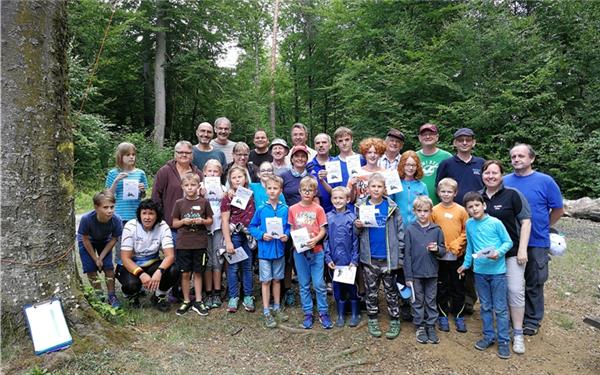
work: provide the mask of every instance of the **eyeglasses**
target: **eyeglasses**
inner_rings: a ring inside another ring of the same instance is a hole
[[[273,173],[274,170],[272,169],[260,169],[259,172],[262,173]]]
[[[309,194],[314,192],[316,190],[310,189],[301,189],[301,192],[305,194]]]
[[[247,157],[245,158],[249,157],[249,154],[244,154],[236,153],[235,155],[239,157]]]
[[[182,151],[175,151],[177,155],[188,155],[188,156],[192,154],[192,152]]]

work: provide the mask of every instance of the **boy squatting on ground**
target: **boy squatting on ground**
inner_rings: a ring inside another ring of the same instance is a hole
[[[208,309],[202,300],[202,278],[208,259],[207,249],[208,243],[208,232],[207,227],[211,225],[213,213],[209,202],[199,195],[200,177],[194,173],[188,173],[182,177],[181,182],[184,197],[176,201],[173,210],[173,228],[177,228],[176,247],[176,265],[181,274],[181,284],[184,300],[182,304],[176,312],[177,316],[185,314],[190,308],[201,316],[208,316]],[[192,304],[190,298],[190,281],[191,273],[193,273],[195,293],[195,300]]]
[[[379,173],[374,173],[368,178],[368,195],[364,202],[360,202],[357,206],[360,210],[363,205],[373,205],[376,209],[376,215],[377,227],[365,227],[360,220],[355,221],[356,232],[359,238],[359,248],[360,260],[363,265],[363,272],[367,297],[366,302],[368,318],[368,332],[375,337],[381,337],[382,333],[377,318],[379,312],[378,303],[378,294],[380,282],[383,281],[386,300],[390,317],[390,327],[385,336],[389,339],[395,339],[400,334],[400,319],[399,293],[396,283],[396,276],[393,271],[399,268],[402,261],[400,257],[404,250],[404,232],[400,211],[394,201],[384,196],[385,186],[385,178]]]
[[[484,350],[498,341],[498,358],[507,359],[511,356],[509,345],[509,325],[507,299],[507,288],[505,255],[508,250],[512,248],[512,242],[507,231],[501,221],[485,213],[485,204],[482,195],[477,192],[470,192],[464,195],[464,204],[471,218],[466,223],[467,248],[463,265],[456,271],[462,276],[465,270],[473,265],[474,271],[476,291],[480,301],[480,314],[483,325],[483,338],[475,343],[475,349]],[[497,336],[493,324],[494,314],[496,318]]]
[[[414,299],[412,304],[413,322],[417,327],[416,340],[422,344],[436,344],[440,341],[434,327],[438,317],[436,304],[438,265],[438,259],[446,253],[443,233],[440,227],[431,221],[433,205],[431,200],[426,194],[415,198],[413,205],[416,221],[407,227],[405,234],[404,272],[407,285],[411,286],[414,293]]]
[[[87,276],[89,281],[99,298],[103,300],[103,294],[101,284],[98,278],[98,271],[105,273],[108,298],[108,303],[115,308],[120,308],[120,303],[115,293],[115,277],[112,256],[112,250],[122,233],[123,226],[121,218],[115,214],[115,197],[110,191],[106,190],[93,195],[94,210],[87,213],[82,216],[78,230],[77,238],[83,271]]]
[[[261,283],[263,310],[266,328],[275,328],[278,320],[283,323],[290,318],[282,312],[281,303],[281,287],[280,282],[284,277],[284,267],[285,259],[284,254],[285,242],[289,240],[288,207],[279,200],[282,189],[283,181],[281,177],[270,174],[262,178],[266,179],[266,192],[269,200],[257,208],[249,226],[250,233],[258,240],[259,276]],[[277,220],[281,221],[283,233],[275,236],[267,231],[267,220]],[[271,293],[271,283],[273,287],[273,293],[274,303],[271,311],[270,303]]]
[[[350,200],[349,190],[345,187],[339,186],[332,189],[331,194],[331,201],[334,209],[327,214],[327,237],[324,243],[325,251],[325,261],[329,268],[335,272],[336,266],[346,266],[357,267],[358,263],[358,238],[354,232],[353,227],[356,216],[347,206]],[[357,294],[357,286],[333,281],[333,292],[336,303],[338,315],[335,325],[338,327],[343,327],[345,323],[344,318],[346,304],[350,302],[352,315],[349,324],[350,327],[356,327],[360,322],[360,301]]]

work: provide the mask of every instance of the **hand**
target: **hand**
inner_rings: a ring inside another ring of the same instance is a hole
[[[413,287],[413,281],[406,281],[406,285],[411,288]]]
[[[431,252],[437,252],[438,250],[438,246],[436,242],[429,242],[427,246],[427,250]]]
[[[335,266],[334,262],[330,262],[327,264],[329,268],[333,270],[334,268],[335,270]]]
[[[117,175],[116,180],[118,181],[123,179],[127,177],[128,175],[128,173],[126,172],[121,172]]]
[[[350,263],[348,267],[350,268],[355,267],[357,266],[352,263]]]
[[[527,263],[528,259],[527,252],[526,250],[522,252],[520,251],[518,251],[517,258],[517,262],[519,265],[523,265]]]
[[[461,266],[457,269],[457,273],[459,274],[459,278],[460,280],[463,276],[464,278],[465,267]]]
[[[233,246],[232,242],[229,241],[225,243],[226,247],[226,249],[227,253],[232,254],[236,253],[235,252],[235,250]]]
[[[354,187],[358,182],[359,181],[358,177],[354,176],[350,178],[348,184],[350,188]]]
[[[364,226],[364,224],[358,219],[354,221],[354,225],[358,228],[363,228]]]
[[[231,199],[235,196],[235,191],[233,189],[229,189],[227,192],[227,194],[230,200]]]
[[[191,220],[193,224],[202,225],[204,220],[203,218],[196,218]]]
[[[185,218],[183,219],[184,225],[189,225],[193,224],[193,219],[189,218]]]
[[[318,171],[318,178],[322,180],[326,178],[327,176],[327,171],[325,169]]]
[[[138,186],[139,191],[141,192],[145,192],[145,185],[143,183],[139,183]]]
[[[499,255],[498,251],[494,250],[490,252],[487,256],[487,258],[496,260],[497,258],[498,260]]]
[[[312,249],[313,248],[315,247],[318,241],[317,242],[316,238],[311,238],[308,242],[307,240],[306,246]]]
[[[283,242],[287,242],[289,238],[288,237],[287,235],[283,234],[284,235],[280,235],[279,240]]]
[[[203,186],[201,186],[199,190],[200,191],[200,195],[202,196],[206,196],[207,191],[205,187]]]
[[[273,236],[267,233],[264,233],[263,236],[263,240],[269,242],[267,241],[271,241],[273,238]]]
[[[96,257],[95,261],[96,267],[97,267],[99,272],[102,272],[103,270],[103,259],[99,257]]]

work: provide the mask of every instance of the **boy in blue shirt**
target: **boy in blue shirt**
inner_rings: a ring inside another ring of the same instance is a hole
[[[493,323],[494,314],[496,318],[498,349],[498,358],[507,359],[511,356],[509,346],[510,338],[507,299],[507,291],[505,254],[511,249],[513,244],[507,231],[501,221],[485,213],[485,204],[482,195],[477,192],[470,192],[464,195],[464,205],[470,217],[466,224],[467,247],[463,265],[458,268],[457,272],[462,276],[465,270],[474,267],[475,283],[477,294],[480,300],[480,314],[483,325],[483,338],[475,343],[475,349],[484,350],[493,345],[496,339]]]
[[[123,226],[121,218],[115,214],[115,196],[107,189],[93,196],[94,210],[83,215],[78,228],[77,238],[83,271],[87,276],[90,283],[99,297],[103,299],[102,285],[98,279],[98,272],[104,272],[106,277],[106,284],[108,296],[108,303],[114,308],[119,308],[121,305],[115,293],[114,269],[112,257],[112,250],[122,233]]]

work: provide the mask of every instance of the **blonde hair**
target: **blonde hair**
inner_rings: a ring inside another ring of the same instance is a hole
[[[310,189],[316,190],[318,185],[318,184],[315,178],[311,176],[306,176],[302,178],[299,185],[301,189],[307,187],[312,188]]]
[[[334,131],[333,138],[336,142],[338,138],[343,136],[348,135],[351,137],[353,137],[353,133],[351,129],[350,129],[346,127],[343,126],[339,127]]]
[[[248,177],[248,173],[247,169],[237,165],[233,164],[229,169],[227,173],[227,181],[229,185],[229,186],[233,186],[232,182],[231,181],[231,176],[234,171],[238,171],[242,173],[245,181],[243,185],[244,187],[248,188],[249,184]]]
[[[104,200],[114,204],[116,203],[115,195],[109,190],[107,189],[97,193],[93,196],[93,203],[95,207],[96,207],[100,206]]]
[[[195,173],[191,172],[187,172],[181,179],[181,183],[182,185],[187,181],[193,180],[196,181],[197,184],[200,184],[201,181],[200,176]]]
[[[421,207],[427,206],[431,211],[433,208],[433,203],[431,199],[427,196],[425,195],[421,195],[417,197],[416,197],[413,203],[413,210],[415,210]]]
[[[336,192],[340,192],[344,194],[348,197],[350,196],[350,191],[347,187],[343,186],[336,186],[338,187],[334,187],[331,191],[331,194],[329,195],[333,196],[333,193]]]
[[[131,143],[127,142],[122,142],[117,146],[115,154],[115,159],[116,165],[119,169],[123,169],[124,165],[123,160],[123,156],[124,156],[133,151],[133,153],[137,155],[137,151],[135,146]]]
[[[207,167],[210,166],[217,167],[219,170],[221,175],[223,172],[223,168],[221,164],[218,160],[214,159],[209,159],[205,164],[203,168],[203,171],[206,171]]]
[[[385,177],[380,173],[376,172],[376,173],[371,174],[368,179],[368,186],[370,186],[373,181],[377,181],[382,182],[385,184]]]
[[[268,174],[263,178],[267,181],[265,181],[265,185],[266,187],[269,183],[269,182],[277,184],[280,187],[278,188],[283,188],[283,179],[279,176],[272,174]]]
[[[446,177],[439,181],[437,187],[437,191],[438,191],[443,187],[447,187],[452,188],[455,193],[458,189],[458,185],[457,181],[452,178],[448,177]]]

